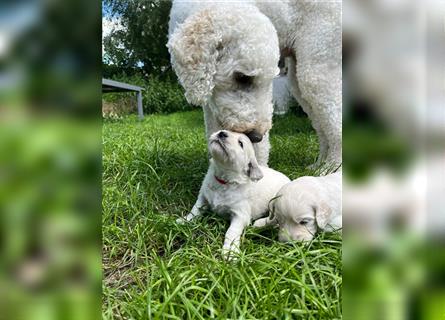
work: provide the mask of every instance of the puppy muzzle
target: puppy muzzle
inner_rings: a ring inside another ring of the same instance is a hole
[[[222,140],[223,140],[228,137],[227,131],[226,133],[224,130],[221,130],[217,135],[218,138]]]

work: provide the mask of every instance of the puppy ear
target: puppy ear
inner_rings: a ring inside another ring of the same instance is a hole
[[[275,209],[275,204],[277,200],[278,199],[283,195],[279,194],[278,194],[271,199],[268,204],[269,218],[271,220],[275,220],[276,215],[275,213],[276,207]]]
[[[269,209],[269,214],[268,218],[271,220],[275,220],[276,216],[275,215],[275,207],[273,202],[272,201],[276,198],[272,198],[274,199],[270,200],[268,205]]]
[[[214,76],[216,72],[216,64],[222,40],[222,36],[216,32],[214,24],[211,10],[203,10],[190,17],[182,24],[178,26],[168,42],[167,46],[171,55],[171,61],[181,84],[184,88],[187,101],[192,104],[202,106],[206,104],[211,95],[214,85]]]
[[[249,162],[247,173],[247,174],[251,180],[256,182],[263,178],[263,174],[256,161],[257,160],[251,160],[253,161]]]
[[[332,213],[332,209],[324,202],[322,202],[316,206],[315,211],[315,216],[317,224],[320,229],[325,229],[331,218]]]

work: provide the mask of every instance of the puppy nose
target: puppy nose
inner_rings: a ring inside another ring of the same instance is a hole
[[[228,134],[224,131],[220,131],[218,134],[218,138],[219,138],[223,139],[228,137]]]
[[[256,143],[261,141],[263,137],[263,135],[258,132],[259,131],[253,130],[246,133],[245,134],[249,139],[252,143]]]

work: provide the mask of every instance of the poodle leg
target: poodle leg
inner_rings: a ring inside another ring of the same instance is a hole
[[[296,62],[294,57],[288,57],[286,60],[288,67],[288,75],[289,85],[292,93],[295,98],[304,111],[308,116],[311,121],[312,125],[316,132],[318,137],[319,143],[319,154],[316,163],[310,166],[311,168],[315,169],[321,166],[322,163],[326,160],[328,152],[328,140],[323,130],[322,129],[318,120],[314,115],[311,105],[305,100],[303,98],[298,84],[297,77]]]
[[[296,82],[300,91],[302,99],[310,105],[311,113],[310,117],[314,125],[319,128],[318,132],[320,139],[320,158],[327,165],[335,167],[341,164],[342,106],[342,47],[341,2],[332,2],[306,1],[299,4],[304,12],[298,34],[291,52],[295,54],[296,68]]]
[[[326,168],[327,172],[331,172],[333,170],[337,169],[342,163],[342,139],[341,118],[340,121],[340,126],[334,123],[329,125],[327,136],[330,132],[332,134],[328,139],[328,143],[329,147],[326,158],[326,164],[327,164]]]
[[[309,56],[304,56],[298,60],[296,71],[297,83],[299,88],[302,100],[302,107],[306,104],[311,107],[305,107],[311,111],[308,114],[318,135],[320,143],[320,149],[319,164],[323,164],[327,167],[336,167],[340,165],[342,161],[342,112],[341,81],[341,65],[321,63]]]
[[[320,155],[316,165],[324,165],[328,171],[331,166],[333,169],[340,165],[342,161],[342,143],[341,110],[337,110],[334,108],[327,107],[325,103],[317,101],[313,102],[314,115],[314,119],[313,123],[318,123],[319,130],[320,150]]]
[[[316,132],[318,137],[319,145],[319,154],[315,163],[308,167],[312,169],[317,169],[321,167],[324,162],[326,161],[329,148],[329,144],[328,139],[320,123],[319,124],[319,119],[312,113],[313,114],[309,117]]]
[[[329,167],[335,168],[341,164],[342,160],[341,148],[342,144],[342,134],[341,103],[335,103],[326,98],[321,95],[314,95],[311,102],[312,112],[312,124],[317,132],[320,144],[320,154],[316,164],[317,166],[324,165],[329,172]]]
[[[320,145],[320,155],[317,164],[317,168],[322,167],[325,173],[329,172],[341,165],[342,161],[342,129],[341,80],[336,83],[340,82],[340,86],[336,86],[333,80],[334,84],[326,81],[323,77],[317,78],[314,74],[324,75],[329,72],[336,73],[324,68],[313,67],[311,71],[307,71],[306,75],[311,74],[310,78],[304,75],[300,78],[303,97],[311,103],[312,118],[311,119],[314,127],[318,133]]]

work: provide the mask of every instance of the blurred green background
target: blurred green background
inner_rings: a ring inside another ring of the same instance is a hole
[[[101,291],[101,154],[100,66],[101,2],[81,1],[19,1],[1,1],[0,8],[0,247],[0,319],[100,319]]]

